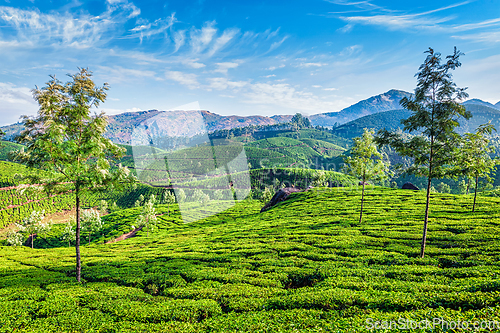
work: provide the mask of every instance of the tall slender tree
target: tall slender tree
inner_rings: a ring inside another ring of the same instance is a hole
[[[492,134],[492,132],[496,130],[490,122],[479,126],[475,133],[465,133],[463,136],[456,160],[457,161],[456,166],[458,169],[458,173],[470,179],[474,179],[475,183],[475,187],[472,211],[473,213],[475,210],[478,188],[479,178],[484,178],[488,181],[491,181],[490,173],[500,161],[497,159],[492,159],[490,155],[495,151],[494,147],[489,144],[489,140],[487,136]]]
[[[453,161],[454,151],[457,147],[460,136],[455,131],[460,119],[470,119],[472,115],[459,102],[468,97],[465,88],[458,88],[452,80],[450,71],[462,66],[458,58],[463,54],[455,48],[453,54],[446,57],[446,61],[442,63],[441,54],[430,48],[425,52],[427,56],[416,75],[417,79],[417,85],[414,96],[403,98],[399,103],[413,114],[402,122],[404,130],[417,135],[405,140],[402,135],[384,130],[379,131],[376,140],[379,145],[388,144],[394,148],[399,155],[413,158],[414,162],[405,172],[427,178],[426,204],[420,256],[424,258],[427,232],[431,187],[433,179],[440,179],[451,175],[450,163]]]
[[[388,168],[388,163],[383,162],[383,156],[377,149],[377,147],[374,141],[374,130],[364,129],[363,136],[353,139],[354,145],[351,151],[351,156],[347,156],[344,160],[344,171],[353,176],[361,179],[362,191],[360,210],[359,222],[362,222],[365,187],[367,181],[372,180],[382,180],[387,178]]]
[[[80,231],[80,200],[84,192],[95,190],[108,190],[125,182],[133,182],[135,178],[130,174],[128,169],[120,165],[114,169],[110,168],[109,157],[119,158],[123,155],[125,150],[117,146],[103,136],[107,123],[107,118],[103,112],[92,115],[91,110],[98,107],[106,98],[106,92],[109,88],[106,83],[101,87],[96,86],[92,79],[92,72],[81,67],[77,73],[69,76],[71,80],[64,84],[52,75],[44,88],[36,88],[32,91],[35,100],[39,103],[39,110],[35,117],[22,116],[25,129],[17,138],[19,142],[25,145],[25,149],[17,153],[14,158],[28,166],[46,170],[49,178],[41,179],[36,175],[31,175],[31,180],[37,183],[43,183],[47,192],[66,192],[70,184],[75,194],[76,218],[76,239],[75,243],[76,255],[76,278],[79,283],[81,279]]]

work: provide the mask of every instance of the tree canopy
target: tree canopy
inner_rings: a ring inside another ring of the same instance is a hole
[[[378,150],[373,138],[374,130],[364,129],[363,136],[353,139],[354,145],[351,151],[351,156],[347,156],[344,160],[345,165],[343,170],[347,173],[362,180],[362,192],[360,214],[359,222],[363,221],[362,220],[364,195],[366,182],[369,180],[382,180],[387,178],[388,168],[388,163],[384,162],[382,154]]]
[[[33,182],[42,183],[48,192],[67,192],[69,183],[75,193],[76,213],[76,277],[80,282],[81,272],[80,243],[80,197],[83,191],[108,190],[112,187],[135,180],[128,169],[119,165],[115,169],[110,166],[109,158],[117,159],[123,156],[125,149],[119,147],[103,136],[107,123],[107,118],[103,112],[91,114],[106,98],[109,87],[107,83],[100,87],[96,86],[92,79],[92,72],[84,68],[80,68],[76,74],[67,75],[72,79],[64,84],[54,76],[50,76],[50,80],[41,88],[37,87],[32,91],[34,99],[39,103],[39,110],[35,117],[23,116],[22,121],[25,128],[17,138],[18,142],[25,145],[24,150],[16,153],[14,159],[29,166],[45,170],[47,177],[41,178],[39,174],[30,177]]]
[[[404,139],[401,134],[384,130],[379,131],[376,140],[380,145],[387,144],[393,147],[399,155],[412,158],[415,163],[406,169],[407,173],[426,177],[428,181],[424,225],[420,256],[424,257],[428,222],[431,185],[432,179],[438,179],[451,176],[453,171],[450,164],[456,151],[460,137],[455,130],[459,125],[459,119],[470,119],[472,115],[459,102],[468,97],[465,88],[458,88],[452,80],[450,71],[462,66],[458,58],[463,54],[455,48],[453,54],[447,56],[443,64],[441,54],[430,48],[425,52],[427,56],[416,75],[417,79],[417,85],[413,96],[404,98],[399,102],[404,108],[412,112],[409,118],[402,121],[405,131],[416,134],[409,139]]]

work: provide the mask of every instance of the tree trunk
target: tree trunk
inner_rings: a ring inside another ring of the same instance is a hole
[[[426,200],[426,204],[425,213],[424,224],[422,240],[421,244],[421,248],[420,257],[424,259],[425,252],[426,238],[427,234],[428,218],[429,210],[430,198],[431,180],[432,180],[429,176],[428,181],[427,191]]]
[[[472,212],[475,212],[476,199],[477,195],[478,183],[478,177],[477,175],[475,181],[476,179],[475,189],[474,198]]]
[[[362,220],[363,208],[364,197],[365,187],[365,182],[363,179],[362,190],[362,196],[361,200],[360,215],[359,222],[360,224]]]
[[[33,249],[34,238],[34,234],[32,234],[30,235],[31,239],[31,248]]]
[[[470,185],[470,178],[468,178],[467,184],[466,195],[470,194],[469,193]]]
[[[76,278],[78,282],[81,282],[81,265],[80,244],[80,228],[81,230],[80,221],[80,206],[79,189],[80,188],[76,187],[76,237],[75,241],[76,257]]]

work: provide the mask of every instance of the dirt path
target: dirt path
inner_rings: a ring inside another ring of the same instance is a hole
[[[124,234],[117,238],[113,240],[106,242],[106,244],[114,243],[119,241],[134,237],[137,233],[138,231],[142,230],[143,227],[139,227],[128,233]]]

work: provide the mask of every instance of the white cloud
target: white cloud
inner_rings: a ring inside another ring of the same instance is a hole
[[[165,71],[165,76],[167,79],[175,81],[181,84],[186,86],[190,89],[194,89],[199,87],[200,85],[195,74],[185,73],[178,71]]]
[[[272,66],[266,69],[267,70],[273,71],[280,68],[284,68],[285,66],[285,64],[282,64],[278,66]]]
[[[271,44],[271,47],[270,47],[268,52],[270,52],[276,49],[281,46],[286,39],[288,39],[288,36],[283,37],[280,41],[275,42]]]
[[[156,35],[167,35],[166,30],[173,26],[176,21],[175,14],[174,12],[170,16],[164,19],[156,19],[153,23],[141,24],[130,30],[134,33],[132,36],[139,36],[141,43],[144,38],[149,38]]]
[[[35,115],[38,109],[38,105],[32,97],[31,89],[24,87],[19,87],[11,83],[0,83],[0,126],[7,125],[18,122],[21,115]]]
[[[339,89],[335,88],[325,88],[322,90],[329,91],[335,91]]]
[[[190,44],[192,49],[194,53],[200,53],[206,49],[211,42],[217,31],[213,26],[215,25],[215,21],[211,22],[206,22],[204,26],[200,29],[193,28],[190,32]]]
[[[298,67],[308,68],[311,67],[320,67],[328,65],[327,63],[321,63],[315,62],[317,63],[311,62],[307,63],[302,63],[298,64]]]
[[[387,14],[388,15],[359,16],[341,17],[339,18],[352,24],[356,23],[368,25],[373,25],[384,26],[390,30],[409,29],[411,28],[416,29],[436,29],[440,23],[450,21],[453,17],[432,18],[420,17],[422,14],[393,15]]]
[[[107,80],[112,83],[122,82],[126,82],[131,80],[131,78],[155,78],[157,74],[153,71],[126,68],[119,66],[110,67],[104,66],[97,66],[100,70],[101,75]]]
[[[222,63],[217,63],[215,64],[219,67],[217,69],[212,72],[218,72],[226,75],[229,69],[233,69],[239,66],[239,63],[233,62],[224,62]]]
[[[474,23],[458,24],[454,25],[448,24],[442,24],[456,18],[453,16],[448,16],[440,17],[433,15],[439,12],[465,5],[473,1],[464,1],[462,2],[453,4],[424,12],[409,14],[410,13],[401,14],[387,13],[391,11],[379,7],[376,11],[386,13],[373,15],[359,16],[340,16],[339,18],[349,23],[338,30],[344,32],[348,32],[352,29],[354,24],[374,25],[386,27],[390,30],[406,30],[410,29],[425,30],[429,30],[443,32],[458,32],[490,27],[495,27],[500,25],[500,18],[486,20]],[[363,0],[362,2],[342,3],[351,5],[364,4],[369,3]],[[329,2],[344,2],[342,1],[333,0]]]
[[[175,48],[174,53],[178,51],[185,43],[185,35],[186,31],[185,30],[182,30],[178,31],[173,34],[173,38],[175,46]]]
[[[499,43],[500,41],[500,31],[491,31],[489,32],[483,32],[458,36],[459,35],[452,36],[453,38],[465,40],[469,40],[477,42],[492,43]]]
[[[312,85],[313,88],[322,88],[322,86],[320,85]]]
[[[86,14],[82,14],[76,17],[68,13],[60,14],[59,13],[47,14],[42,13],[38,10],[26,10],[10,7],[0,6],[0,21],[14,29],[15,33],[11,40],[3,40],[3,42],[8,42],[17,41],[18,43],[29,42],[35,45],[67,47],[80,48],[88,48],[93,46],[100,42],[106,32],[113,28],[118,18],[125,13],[121,12],[116,14],[112,13],[119,8],[115,6],[99,16],[93,16]],[[127,12],[133,9],[126,7]],[[123,5],[119,7],[124,9]]]
[[[232,89],[237,89],[245,87],[248,83],[243,81],[231,81],[226,78],[221,77],[217,78],[210,78],[206,80],[211,84],[208,85],[209,89],[221,90]]]
[[[360,45],[353,45],[348,47],[347,47],[342,50],[339,55],[341,56],[348,57],[353,56],[351,55],[356,54],[358,53],[362,50],[362,46]]]
[[[150,63],[166,63],[166,61],[161,59],[160,59],[153,54],[149,54],[144,52],[134,51],[127,51],[110,49],[107,53],[111,56],[123,57],[135,60],[145,64]]]
[[[31,89],[24,87],[18,87],[10,83],[0,83],[0,101],[7,103],[13,104],[24,105],[35,105],[37,104],[34,100],[32,96]]]
[[[272,105],[287,109],[309,111],[316,113],[325,112],[337,111],[340,104],[335,102],[327,101],[323,100],[317,96],[309,92],[305,92],[297,90],[288,84],[280,84],[258,83],[256,84],[252,84],[249,91],[245,95],[246,99],[245,102],[251,104]]]
[[[349,6],[353,6],[362,10],[362,11],[367,10],[384,10],[384,8],[373,4],[369,1],[366,0],[362,1],[358,1],[338,0],[324,0],[327,2],[337,5]]]
[[[202,68],[206,66],[206,65],[197,61],[200,59],[184,59],[186,60],[182,60],[181,63],[189,67],[196,69]]]
[[[223,48],[239,33],[239,29],[228,29],[223,32],[222,36],[216,39],[209,51],[208,54],[210,56],[214,55],[216,52]]]

